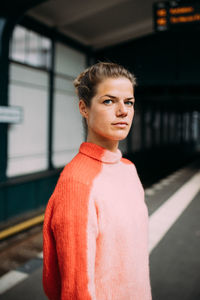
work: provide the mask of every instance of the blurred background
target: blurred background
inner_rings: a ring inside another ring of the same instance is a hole
[[[74,92],[73,81],[78,74],[93,63],[100,61],[111,61],[121,64],[134,73],[137,79],[137,86],[135,90],[136,106],[133,126],[126,140],[119,144],[123,155],[133,161],[143,184],[150,218],[150,265],[153,300],[200,300],[199,280],[200,276],[200,224],[199,220],[200,208],[200,63],[200,0],[163,1],[145,0],[76,0],[72,1],[60,0],[8,0],[0,2],[0,299],[46,299],[43,293],[41,283],[42,261],[42,224],[46,205],[62,169],[78,151],[80,144],[86,139],[78,109],[78,100]]]

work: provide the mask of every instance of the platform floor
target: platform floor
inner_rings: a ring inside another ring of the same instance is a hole
[[[145,190],[145,196],[146,202],[149,212],[150,244],[149,242],[150,262],[150,270],[153,300],[200,300],[200,287],[199,283],[200,277],[200,180],[200,161],[196,161],[191,164],[184,167],[171,174]],[[40,300],[47,299],[43,293],[42,284],[42,257],[38,256],[20,267],[16,270],[10,272],[0,278],[0,299],[7,300]],[[15,281],[15,277],[22,281]]]

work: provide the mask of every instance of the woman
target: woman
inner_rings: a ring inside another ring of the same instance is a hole
[[[147,244],[148,236],[148,218],[147,209],[144,200],[144,191],[133,163],[123,158],[118,147],[119,141],[126,138],[131,126],[134,114],[134,94],[135,80],[134,76],[121,66],[111,63],[97,63],[79,75],[74,83],[79,99],[79,106],[80,112],[86,122],[87,128],[87,142],[81,144],[79,152],[65,168],[61,174],[54,192],[49,201],[45,214],[43,234],[44,238],[44,258],[43,281],[44,289],[49,299],[56,300],[78,299],[85,300],[151,300],[151,295],[149,277],[148,254]]]

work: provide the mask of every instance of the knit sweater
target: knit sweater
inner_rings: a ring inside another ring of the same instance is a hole
[[[148,248],[148,215],[146,205],[144,201],[144,191],[133,163],[122,157],[120,150],[112,152],[95,144],[86,142],[80,145],[79,152],[64,169],[61,174],[55,189],[48,203],[45,214],[43,233],[43,251],[44,255],[43,274],[43,284],[46,295],[52,300],[66,300],[70,299],[85,300],[151,300],[149,273]]]

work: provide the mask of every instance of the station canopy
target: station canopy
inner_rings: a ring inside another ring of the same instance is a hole
[[[72,38],[86,46],[90,46],[97,49],[127,41],[131,39],[143,36],[153,32],[153,4],[156,0],[73,0],[69,1],[63,0],[47,0],[31,9],[25,14],[55,29],[59,32],[67,36]]]

